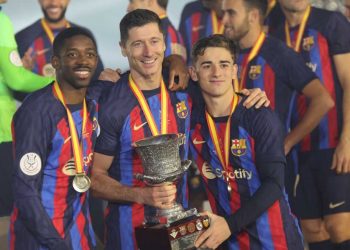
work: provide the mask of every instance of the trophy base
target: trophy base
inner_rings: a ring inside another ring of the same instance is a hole
[[[209,226],[209,220],[208,216],[192,215],[192,216],[184,218],[180,220],[173,222],[169,224],[160,224],[152,226],[143,225],[145,226],[136,227],[135,231],[137,243],[140,250],[188,250],[197,249],[194,247],[194,243],[200,233],[207,229]]]

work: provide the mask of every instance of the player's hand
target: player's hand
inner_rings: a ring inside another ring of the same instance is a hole
[[[167,209],[172,207],[176,198],[176,192],[177,190],[175,185],[171,184],[164,184],[164,185],[148,187],[141,188],[140,197],[140,203],[145,204],[163,209]]]
[[[120,78],[121,73],[122,73],[121,69],[118,68],[115,70],[109,68],[105,68],[100,74],[98,80],[106,81],[117,82]]]
[[[249,109],[250,108],[254,106],[255,108],[259,108],[263,106],[267,108],[270,104],[270,102],[266,95],[265,91],[263,91],[259,88],[255,88],[251,89],[243,89],[239,92],[242,94],[249,97],[244,101],[243,106],[244,106]]]
[[[197,239],[195,243],[195,247],[198,248],[206,248],[215,249],[222,243],[230,237],[231,233],[231,232],[227,223],[225,219],[222,217],[209,212],[206,212],[202,214],[204,215],[208,215],[210,219],[210,227],[200,235]]]
[[[335,150],[333,157],[331,169],[336,171],[339,174],[345,174],[350,173],[350,140],[348,139],[341,139],[338,145]]]
[[[173,91],[174,91],[187,88],[189,79],[189,73],[186,64],[181,56],[177,55],[171,55],[167,57],[167,61],[169,64],[169,89]]]
[[[33,70],[34,66],[34,62],[36,58],[36,53],[32,53],[34,52],[33,48],[30,47],[25,53],[23,57],[22,58],[23,67],[30,71]]]

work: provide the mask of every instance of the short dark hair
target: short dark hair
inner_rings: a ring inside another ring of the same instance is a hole
[[[126,14],[122,19],[119,26],[120,27],[120,31],[121,43],[124,45],[128,38],[128,31],[133,28],[136,27],[141,27],[147,24],[151,23],[155,23],[158,25],[160,32],[164,35],[162,28],[161,21],[157,14],[149,10],[143,9],[136,9]]]
[[[72,27],[65,29],[58,34],[55,38],[53,44],[53,55],[58,57],[63,47],[66,40],[79,35],[85,36],[91,39],[97,50],[97,44],[95,39],[93,35],[88,29],[80,27]]]
[[[223,35],[219,34],[215,34],[210,36],[203,38],[199,40],[193,45],[192,52],[191,54],[193,63],[194,63],[198,60],[198,56],[199,56],[203,55],[206,49],[210,47],[223,48],[228,50],[231,54],[234,63],[236,63],[236,57],[238,53],[238,47],[236,43],[232,40],[227,38]]]
[[[166,9],[168,4],[168,0],[157,0],[158,5],[163,8]]]
[[[243,0],[243,2],[248,9],[255,8],[259,10],[261,18],[261,23],[263,23],[267,13],[268,5],[268,1],[266,0]]]

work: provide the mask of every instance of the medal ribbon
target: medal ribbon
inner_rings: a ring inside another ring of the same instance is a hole
[[[41,20],[41,24],[43,28],[51,43],[52,44],[53,44],[54,38],[55,38],[53,33],[49,26],[48,25],[45,19],[43,17]],[[66,22],[66,28],[72,27],[71,26],[69,22]]]
[[[273,8],[274,8],[276,4],[276,0],[269,0],[268,3],[268,7],[267,11],[266,16],[268,16]]]
[[[242,70],[241,79],[239,83],[237,78],[234,81],[234,88],[236,92],[240,90],[242,90],[245,80],[247,72],[248,65],[253,58],[258,54],[265,40],[266,36],[267,35],[263,32],[261,32],[261,33],[259,36],[257,41],[251,50],[249,54],[248,58],[245,63],[244,61],[242,64]],[[238,90],[235,88],[239,88]]]
[[[206,111],[205,113],[206,119],[210,134],[212,140],[214,144],[215,150],[223,168],[226,171],[228,167],[229,163],[229,159],[230,137],[230,131],[231,117],[238,103],[238,95],[234,94],[232,102],[231,111],[231,112],[226,123],[225,135],[224,140],[224,150],[221,149],[217,132],[215,124],[212,118],[208,112]],[[222,152],[224,152],[224,156],[223,157]]]
[[[216,13],[213,9],[211,12],[211,17],[213,30],[213,34],[223,34],[224,29],[224,25],[218,20]]]
[[[302,21],[299,27],[297,38],[294,48],[293,48],[291,40],[290,33],[289,25],[288,24],[286,20],[285,22],[285,30],[286,40],[287,46],[292,48],[297,52],[300,52],[300,47],[302,38],[305,31],[306,24],[308,20],[311,10],[311,6],[308,6],[308,7],[302,19]]]
[[[153,136],[159,135],[160,133],[148,104],[142,92],[138,87],[134,81],[131,76],[131,74],[129,74],[129,85],[131,89],[138,101],[145,116],[148,123]],[[161,92],[161,134],[166,134],[167,132],[168,109],[168,98],[167,94],[168,94],[163,80],[162,78],[160,86]]]
[[[54,84],[54,88],[57,96],[59,100],[63,105],[66,110],[70,132],[72,144],[74,158],[76,170],[76,175],[84,173],[83,166],[82,156],[83,152],[83,148],[82,141],[80,145],[79,144],[79,140],[74,120],[71,113],[66,104],[62,93],[57,82],[55,80]],[[82,135],[81,140],[82,138],[85,133],[87,118],[87,107],[85,98],[84,97],[83,108],[83,114],[82,131]]]

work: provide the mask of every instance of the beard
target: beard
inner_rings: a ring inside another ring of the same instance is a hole
[[[42,11],[44,14],[45,19],[49,21],[51,23],[57,23],[64,19],[65,17],[66,10],[67,8],[62,9],[62,11],[58,18],[51,18],[47,12],[43,7],[42,10]]]

